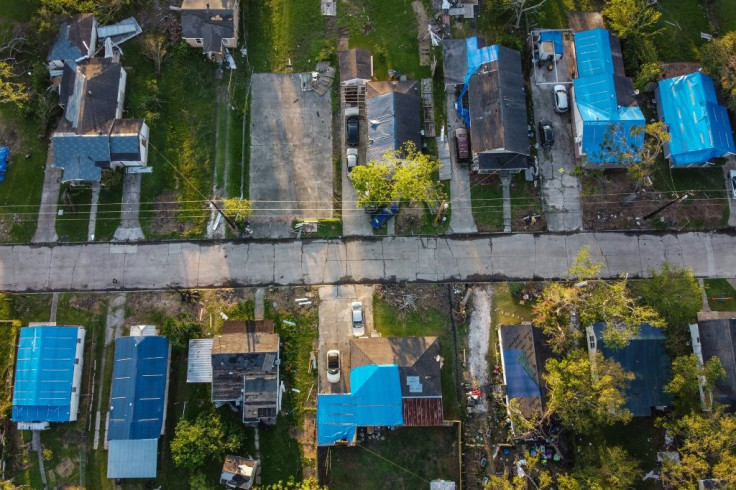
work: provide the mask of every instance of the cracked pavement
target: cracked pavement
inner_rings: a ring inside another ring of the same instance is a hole
[[[41,245],[0,245],[0,291],[130,290],[163,289],[171,285],[189,288],[246,286],[407,282],[482,282],[498,280],[554,279],[563,277],[581,247],[588,245],[593,260],[604,262],[603,277],[616,277],[623,274],[641,278],[665,262],[692,269],[697,277],[721,277],[724,271],[736,270],[736,236],[725,232],[652,233],[579,232],[563,234],[527,234],[433,237],[369,237],[358,239],[258,241],[242,242],[177,242],[125,244],[104,243]]]

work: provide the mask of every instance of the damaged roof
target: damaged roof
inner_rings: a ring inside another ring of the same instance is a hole
[[[47,57],[47,61],[58,60],[76,60],[89,54],[90,50],[94,50],[95,46],[89,46],[95,24],[95,19],[94,14],[88,13],[83,13],[75,16],[68,21],[61,24],[59,35],[51,48]]]
[[[222,48],[222,39],[235,37],[236,26],[234,20],[234,11],[237,6],[237,0],[184,0],[181,9],[182,38],[201,38],[203,41],[202,45],[205,52],[220,52]]]

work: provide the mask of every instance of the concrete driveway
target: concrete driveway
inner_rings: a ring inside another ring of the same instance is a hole
[[[472,213],[472,205],[470,192],[469,163],[458,162],[457,155],[457,150],[454,139],[454,129],[464,126],[455,109],[456,97],[453,90],[447,90],[445,93],[447,125],[446,142],[438,141],[438,146],[443,145],[449,152],[451,167],[450,192],[451,213],[449,230],[454,233],[474,233],[478,231]]]
[[[351,302],[358,301],[363,302],[364,320],[366,326],[365,335],[370,336],[373,331],[372,286],[350,285],[343,286],[327,286],[319,288],[319,355],[318,362],[319,378],[318,393],[349,393],[350,357],[349,341],[353,338],[352,331]],[[337,348],[341,353],[341,377],[338,383],[328,383],[326,377],[326,355],[328,351]]]
[[[341,139],[340,147],[342,190],[342,207],[343,235],[348,236],[372,236],[373,232],[370,223],[371,215],[367,213],[361,208],[357,208],[357,194],[347,171],[346,145],[345,102],[341,97],[340,126],[339,134]],[[365,110],[361,108],[360,121],[360,142],[358,150],[358,164],[366,164],[366,158],[367,122],[365,118]],[[340,91],[345,90],[341,86]]]
[[[554,112],[554,83],[540,84],[535,82],[553,82],[564,79],[571,80],[571,70],[574,66],[571,41],[565,40],[565,55],[558,65],[558,73],[542,68],[532,67],[535,71],[531,83],[535,117],[535,128],[539,121],[546,119],[552,122],[555,138],[554,147],[545,151],[539,150],[538,159],[541,184],[543,208],[549,231],[569,231],[582,229],[582,211],[579,196],[581,189],[579,179],[572,175],[575,165],[575,159],[570,112],[560,115]],[[571,83],[567,83],[568,95],[570,92]]]
[[[257,226],[263,223],[280,223],[288,227],[292,219],[306,219],[329,218],[333,216],[332,198],[333,186],[331,96],[329,90],[323,97],[312,91],[302,91],[300,74],[253,74],[252,81],[251,114],[250,195],[254,211],[254,234],[267,237],[283,235],[283,230],[279,231],[272,226]]]

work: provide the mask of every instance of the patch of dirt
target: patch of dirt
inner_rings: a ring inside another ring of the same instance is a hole
[[[424,218],[424,209],[420,207],[408,207],[401,209],[396,219],[395,234],[398,235],[413,235],[418,233]]]
[[[690,229],[716,229],[723,226],[724,215],[728,210],[726,191],[689,191],[687,199],[672,204],[647,220],[640,219],[683,196],[683,193],[657,191],[650,188],[638,189],[625,172],[607,174],[602,177],[587,176],[582,179],[583,189],[581,196],[584,229],[597,231],[604,230],[661,229],[685,230]]]
[[[573,12],[568,12],[569,28],[576,32],[598,28],[604,28],[605,24],[601,13],[597,12],[592,12],[577,11]]]
[[[127,293],[126,308],[129,310],[125,320],[126,325],[154,324],[162,319],[175,318],[181,315],[187,315],[191,318],[196,319],[199,308],[197,304],[183,302],[179,293],[175,291],[169,292],[131,292]]]
[[[414,0],[412,3],[412,7],[415,13],[416,17],[418,32],[418,37],[417,35],[419,50],[420,66],[430,66],[431,60],[431,42],[429,33],[427,29],[429,22],[428,16],[422,2],[418,0]]]
[[[159,235],[183,234],[187,232],[187,225],[178,219],[181,210],[181,206],[177,201],[178,193],[174,191],[170,191],[162,194],[156,198],[155,208],[155,217],[151,226],[154,234]]]
[[[434,310],[449,311],[449,307],[446,286],[437,284],[392,284],[390,285],[377,285],[374,290],[375,294],[391,306],[402,311],[409,310],[415,310],[420,311],[430,309]]]
[[[90,312],[94,315],[99,315],[102,311],[102,299],[99,295],[90,294],[84,295],[74,295],[69,298],[68,306],[77,310]]]
[[[287,312],[292,314],[296,314],[304,311],[304,308],[309,308],[316,307],[319,296],[317,288],[307,287],[272,287],[267,289],[264,299],[264,303],[272,307],[280,312]],[[315,303],[310,306],[300,306],[294,301],[298,298],[307,298]],[[272,306],[275,302],[275,307]]]
[[[53,470],[62,478],[68,478],[72,474],[75,467],[74,463],[72,461],[69,457],[65,457]]]

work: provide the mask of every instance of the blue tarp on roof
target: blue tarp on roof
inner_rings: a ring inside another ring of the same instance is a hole
[[[541,391],[534,372],[524,351],[522,350],[505,350],[503,353],[508,396],[512,398],[519,397],[541,397]]]
[[[155,439],[161,435],[165,407],[169,343],[166,338],[158,336],[119,337],[115,344],[115,354],[111,395],[111,409],[109,415],[108,440]]]
[[[456,102],[456,110],[458,114],[464,121],[467,127],[470,128],[470,121],[468,108],[463,107],[462,101],[468,89],[470,79],[483,64],[492,62],[498,60],[499,52],[499,45],[493,45],[480,48],[478,46],[478,38],[474,36],[466,39],[466,46],[467,66],[463,88]]]
[[[11,150],[7,147],[0,147],[0,182],[5,181],[5,174],[7,170],[7,161]]]
[[[79,328],[56,326],[23,327],[20,332],[15,374],[12,413],[12,420],[18,422],[66,422],[72,420],[71,401]]]
[[[617,83],[621,84],[621,90],[629,91],[627,80],[616,74],[611,47],[610,35],[607,30],[599,28],[574,34],[578,76],[574,81],[574,89],[576,106],[583,124],[582,135],[582,151],[590,163],[616,163],[622,151],[637,151],[643,146],[645,119],[639,107],[633,102],[629,105],[623,105],[617,92]],[[633,98],[633,84],[630,89],[629,98]]]
[[[606,347],[602,340],[602,332],[605,327],[604,323],[599,323],[594,326],[594,330],[598,344],[598,349],[606,358],[613,359],[622,365],[624,370],[635,374],[635,379],[630,381],[626,392],[627,402],[625,406],[634,416],[641,417],[650,416],[652,407],[670,405],[671,399],[664,391],[664,387],[671,380],[670,367],[670,360],[665,349],[665,337],[662,330],[647,324],[642,324],[638,334],[632,338],[627,346],[622,349],[611,349]]]
[[[699,71],[687,75],[659,81],[659,98],[664,122],[668,125],[670,136],[669,146],[670,158],[673,166],[684,166],[705,163],[712,159],[731,153],[736,153],[736,149],[726,108],[718,104],[713,80]]]
[[[560,55],[564,54],[563,39],[561,31],[550,30],[552,31],[542,31],[540,34],[540,42],[554,42],[554,47],[555,53]]]
[[[317,405],[317,445],[331,445],[342,440],[354,442],[357,427],[372,426],[403,426],[402,401],[398,365],[369,365],[352,368],[350,375],[351,394],[319,394]]]

